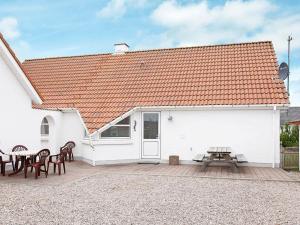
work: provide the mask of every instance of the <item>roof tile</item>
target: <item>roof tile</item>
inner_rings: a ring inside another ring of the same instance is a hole
[[[279,104],[289,104],[288,98],[284,84],[278,77],[278,66],[274,50],[271,42],[255,42],[249,43],[167,49],[128,52],[123,55],[104,54],[27,60],[22,64],[27,74],[43,97],[44,103],[42,107],[47,108],[61,108],[76,107],[80,112],[89,130],[93,132],[124,113],[137,106],[163,106],[234,105]]]

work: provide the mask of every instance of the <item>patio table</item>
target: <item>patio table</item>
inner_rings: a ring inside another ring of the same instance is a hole
[[[208,155],[209,156],[204,159],[206,160],[203,160],[204,164],[203,163],[202,171],[205,171],[208,166],[212,163],[219,163],[221,164],[225,163],[230,164],[233,171],[236,172],[238,168],[237,163],[235,159],[235,157],[231,157],[231,151],[226,151],[215,149],[217,150],[209,150],[207,151]]]
[[[39,152],[35,150],[28,150],[26,151],[12,152],[8,153],[9,155],[14,156],[20,156],[21,160],[21,164],[19,168],[18,169],[18,170],[11,172],[13,173],[8,174],[8,176],[16,175],[17,174],[21,172],[24,168],[24,166],[26,162],[26,158],[32,157],[33,156],[37,154]]]

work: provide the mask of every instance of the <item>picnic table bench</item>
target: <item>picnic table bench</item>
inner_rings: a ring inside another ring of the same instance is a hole
[[[207,150],[208,155],[202,154],[198,154],[194,157],[193,161],[199,162],[203,162],[203,165],[201,169],[203,171],[205,171],[208,166],[212,163],[216,163],[223,164],[225,163],[230,165],[232,169],[233,173],[238,171],[238,163],[243,163],[247,162],[247,161],[246,157],[242,154],[236,154],[235,156],[231,156],[232,151],[230,147],[210,147],[208,151]]]

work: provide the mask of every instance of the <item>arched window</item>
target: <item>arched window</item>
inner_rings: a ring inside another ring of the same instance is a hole
[[[44,136],[49,136],[49,123],[46,117],[44,118],[43,119],[41,125],[41,135]]]

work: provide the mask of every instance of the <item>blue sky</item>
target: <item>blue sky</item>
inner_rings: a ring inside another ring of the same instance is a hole
[[[157,48],[201,45],[266,40],[272,40],[280,63],[287,60],[287,36],[291,34],[294,39],[292,43],[291,80],[291,104],[300,106],[300,1],[296,0],[285,1],[277,0],[252,0],[244,1],[240,0],[232,1],[217,0],[213,1],[195,0],[88,0],[0,0],[0,29],[21,60],[31,58],[113,52],[113,43],[124,42],[129,43],[131,50]]]

